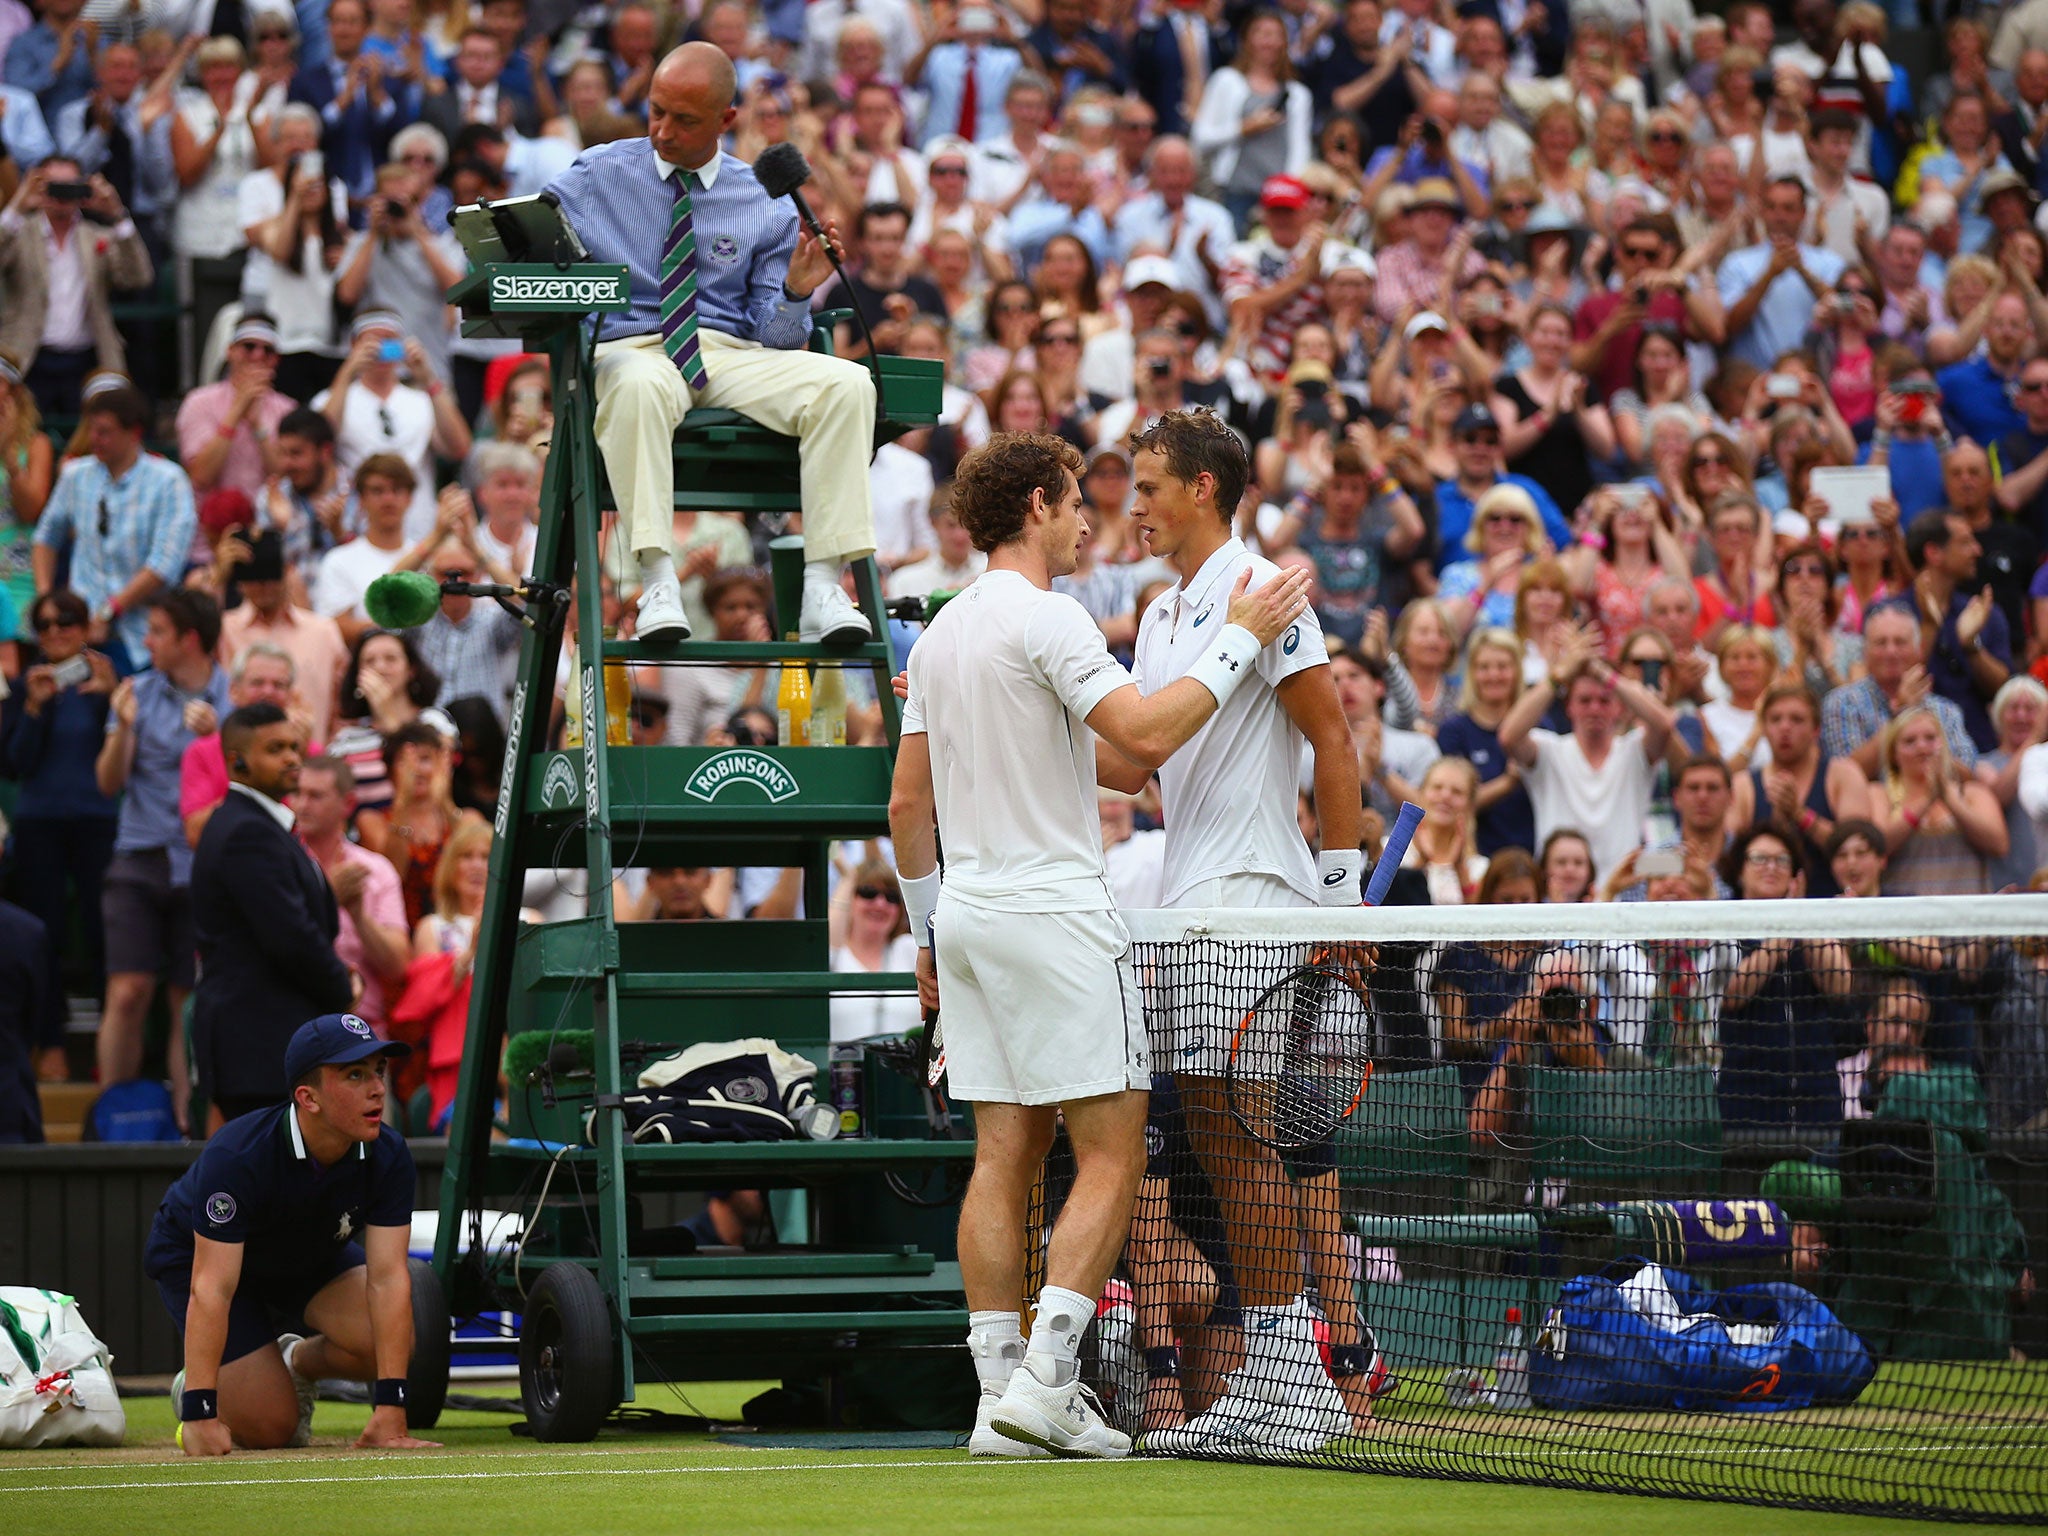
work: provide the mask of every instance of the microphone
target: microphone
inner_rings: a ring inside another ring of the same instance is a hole
[[[876,376],[878,397],[880,389],[880,377],[876,349],[867,319],[852,292],[851,285],[832,242],[799,189],[812,178],[812,169],[802,151],[794,144],[787,141],[769,146],[756,158],[752,168],[763,189],[772,200],[786,196],[793,200],[804,224],[819,241],[848,296],[856,323],[867,348],[867,365]]]
[[[364,607],[373,623],[382,628],[396,630],[411,629],[428,623],[438,609],[442,598],[442,587],[432,576],[420,571],[389,572],[372,580],[365,594]]]
[[[582,1064],[582,1054],[574,1043],[567,1041],[559,1041],[550,1048],[541,1077],[543,1106],[552,1109],[557,1105],[556,1079],[574,1073]]]

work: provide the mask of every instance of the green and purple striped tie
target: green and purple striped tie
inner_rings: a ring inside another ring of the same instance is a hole
[[[696,244],[693,229],[690,191],[693,172],[679,168],[675,175],[677,194],[660,266],[660,309],[664,349],[677,365],[692,392],[703,390],[706,380],[698,331]]]

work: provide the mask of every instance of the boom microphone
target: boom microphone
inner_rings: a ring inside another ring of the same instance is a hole
[[[388,572],[372,580],[365,594],[364,607],[373,623],[384,629],[401,630],[415,628],[431,621],[442,600],[442,587],[432,576],[420,571]]]

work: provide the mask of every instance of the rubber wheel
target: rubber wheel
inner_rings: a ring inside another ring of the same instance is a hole
[[[411,1284],[414,1344],[407,1377],[407,1425],[415,1430],[432,1428],[440,1417],[448,1394],[451,1353],[451,1319],[442,1284],[432,1265],[415,1257],[408,1262]]]
[[[573,1261],[549,1265],[528,1296],[521,1321],[520,1376],[522,1404],[536,1441],[582,1442],[591,1440],[619,1400],[617,1354],[612,1315],[603,1292],[589,1270]]]

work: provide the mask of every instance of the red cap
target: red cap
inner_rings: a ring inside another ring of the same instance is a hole
[[[1520,1306],[1509,1306],[1506,1310],[1506,1321],[1510,1324],[1519,1324],[1522,1319]]]
[[[1311,189],[1297,177],[1282,174],[1268,177],[1262,185],[1260,198],[1261,206],[1294,209],[1305,209],[1313,197]]]

